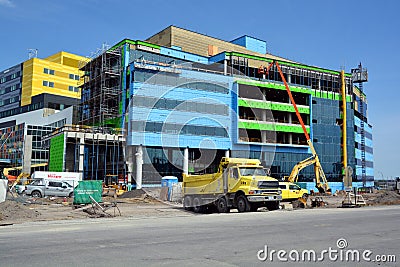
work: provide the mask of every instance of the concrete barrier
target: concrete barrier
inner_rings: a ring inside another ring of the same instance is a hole
[[[0,179],[0,203],[4,202],[6,199],[7,190],[8,186],[8,180],[6,179]]]

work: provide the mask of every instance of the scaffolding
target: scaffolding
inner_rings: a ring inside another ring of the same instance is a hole
[[[102,126],[112,124],[113,121],[121,116],[119,109],[119,104],[121,101],[122,92],[121,87],[121,49],[117,47],[117,49],[104,51],[80,69],[84,72],[83,79],[83,83],[80,87],[82,92],[80,108],[81,114],[80,124]]]

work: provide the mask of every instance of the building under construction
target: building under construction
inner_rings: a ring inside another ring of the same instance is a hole
[[[353,85],[352,73],[344,73],[342,78],[340,71],[311,66],[296,62],[268,53],[266,42],[249,36],[243,36],[229,42],[173,26],[172,25],[144,41],[126,39],[99,54],[81,69],[84,73],[81,104],[81,125],[94,126],[87,131],[124,131],[110,143],[118,143],[117,155],[109,151],[110,139],[104,136],[96,139],[96,133],[90,133],[92,137],[78,137],[81,128],[72,139],[64,136],[64,152],[69,156],[63,159],[63,170],[83,171],[87,179],[104,179],[108,175],[122,174],[132,184],[139,179],[147,186],[159,184],[161,176],[174,175],[180,178],[182,172],[199,173],[214,172],[222,156],[258,158],[269,168],[273,177],[280,178],[289,175],[295,164],[311,155],[309,148],[276,66],[266,71],[266,67],[273,61],[279,62],[284,76],[289,84],[303,121],[318,153],[325,173],[333,189],[343,189],[343,168],[348,165],[353,169],[353,181],[366,185],[373,183],[373,169],[372,128],[367,119],[367,106],[365,93]],[[311,166],[301,171],[299,179],[313,189],[314,172]],[[86,157],[91,163],[79,160]],[[78,165],[83,163],[87,172]],[[347,148],[346,157],[342,152]],[[101,167],[97,162],[105,162]],[[98,155],[96,146],[100,146]]]

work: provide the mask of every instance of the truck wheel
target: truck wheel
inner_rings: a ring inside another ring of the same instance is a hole
[[[250,211],[250,205],[247,199],[244,195],[240,195],[237,199],[237,208],[239,212],[246,212]]]
[[[31,193],[32,197],[37,198],[41,198],[42,196],[41,192],[39,191],[34,191]]]
[[[204,211],[204,206],[201,205],[201,203],[200,199],[196,197],[195,199],[194,197],[193,204],[193,211],[196,213],[203,213]]]
[[[278,210],[279,208],[279,202],[277,201],[273,201],[275,202],[270,202],[266,204],[266,206],[269,211]]]
[[[189,210],[187,211],[193,210],[192,202],[192,198],[189,196],[185,196],[183,205],[185,210]]]
[[[216,205],[217,203],[217,209],[219,213],[228,213],[230,210],[227,204],[226,198],[224,197],[222,197],[218,199]]]

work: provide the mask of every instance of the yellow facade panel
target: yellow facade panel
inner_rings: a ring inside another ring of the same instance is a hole
[[[75,92],[79,82],[76,78],[82,76],[83,72],[79,71],[78,66],[81,62],[89,60],[83,57],[64,52],[59,52],[45,59],[33,58],[23,63],[23,79],[21,97],[21,106],[31,104],[31,97],[45,93],[80,99],[80,92]]]

